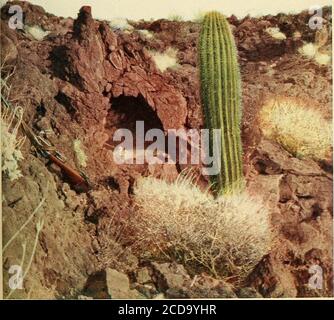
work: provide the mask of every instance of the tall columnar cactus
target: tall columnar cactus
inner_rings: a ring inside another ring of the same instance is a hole
[[[221,167],[220,174],[212,177],[212,182],[215,189],[216,193],[220,194],[228,191],[233,193],[241,190],[243,186],[242,161],[242,149],[240,129],[241,111],[241,88],[239,67],[237,59],[237,52],[233,36],[226,18],[221,14],[217,12],[209,12],[204,18],[200,35],[199,50],[201,90],[202,105],[203,105],[206,129],[221,129]],[[213,151],[213,137],[211,132],[210,139],[210,150]]]

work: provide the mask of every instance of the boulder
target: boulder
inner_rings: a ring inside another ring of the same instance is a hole
[[[107,268],[107,269],[101,271],[93,274],[88,278],[84,291],[85,295],[98,299],[143,299],[144,296],[134,289],[130,289],[130,283],[129,279],[127,275],[118,271],[114,269]]]

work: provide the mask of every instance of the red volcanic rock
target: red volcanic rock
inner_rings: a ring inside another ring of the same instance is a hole
[[[73,30],[74,36],[81,40],[87,39],[85,41],[89,40],[89,35],[93,33],[91,32],[94,31],[94,21],[92,17],[91,11],[91,7],[87,6],[83,6],[80,10],[80,11],[77,18],[74,23],[73,28]]]
[[[60,70],[61,79],[69,79],[73,86],[85,93],[89,92],[98,95],[103,96],[106,84],[109,83],[107,92],[112,92],[113,97],[125,96],[134,97],[142,96],[157,114],[165,129],[174,128],[181,128],[185,125],[187,114],[187,102],[180,91],[167,83],[163,74],[156,70],[154,63],[144,52],[144,46],[138,43],[133,46],[131,37],[125,41],[125,37],[117,40],[117,36],[113,33],[108,25],[104,22],[98,23],[92,19],[89,7],[83,7],[80,11],[78,18],[75,22],[73,36],[60,48],[54,48],[54,56],[56,70]],[[73,95],[65,95],[73,102]],[[80,111],[81,115],[86,112],[84,108]]]

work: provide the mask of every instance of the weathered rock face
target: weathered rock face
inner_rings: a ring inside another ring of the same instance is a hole
[[[178,264],[164,263],[161,264],[153,262],[148,267],[152,280],[159,292],[164,292],[167,298],[233,298],[237,297],[229,284],[221,280],[214,279],[205,275],[199,275],[191,278],[183,266]]]
[[[332,249],[331,244],[333,231],[332,218],[332,177],[322,170],[315,162],[296,159],[292,157],[278,146],[264,139],[259,145],[253,159],[254,167],[260,173],[249,182],[249,188],[256,195],[262,194],[263,200],[271,208],[273,229],[276,234],[274,244],[270,254],[260,263],[248,279],[250,284],[256,287],[262,295],[272,297],[311,296],[315,295],[326,296],[332,296],[332,285],[331,280],[333,276],[332,261]],[[309,271],[312,265],[319,265],[323,271],[323,288],[319,291],[312,290],[308,286],[309,280],[312,275]]]
[[[34,40],[27,32],[14,31],[8,28],[8,4],[1,9],[1,57],[6,55],[10,58],[6,66],[15,65],[15,72],[10,80],[13,85],[12,95],[22,95],[21,102],[25,109],[24,119],[38,131],[49,130],[48,139],[67,159],[67,163],[74,167],[78,166],[73,149],[73,139],[81,139],[88,160],[85,170],[92,183],[92,190],[86,194],[78,195],[63,182],[67,179],[56,167],[50,166],[48,170],[32,151],[28,142],[24,146],[25,163],[24,168],[25,177],[16,184],[16,190],[8,180],[3,181],[4,197],[10,199],[3,202],[5,241],[24,222],[45,193],[45,184],[50,182],[45,208],[55,208],[48,213],[33,267],[36,272],[26,285],[32,290],[32,296],[74,296],[83,289],[88,275],[112,268],[130,275],[137,273],[138,259],[118,243],[127,246],[126,234],[122,232],[122,224],[135,209],[132,202],[132,186],[139,175],[151,175],[173,180],[185,166],[179,165],[116,165],[110,151],[115,146],[111,136],[119,128],[126,128],[135,133],[135,121],[145,120],[145,130],[152,128],[171,129],[203,128],[197,66],[197,41],[201,25],[194,22],[173,22],[165,20],[133,23],[135,29],[131,33],[111,29],[108,22],[93,20],[90,7],[82,7],[76,20],[56,17],[27,2],[13,1],[23,7],[26,25],[39,25],[50,33],[41,41]],[[279,146],[263,139],[257,123],[257,115],[264,98],[271,95],[286,95],[316,101],[315,106],[329,119],[331,115],[331,66],[321,66],[297,53],[298,48],[305,42],[315,42],[315,31],[307,27],[309,14],[304,12],[294,16],[280,15],[238,20],[233,16],[229,18],[237,42],[243,85],[243,122],[244,168],[249,191],[263,198],[272,211],[272,225],[277,237],[270,252],[249,277],[246,290],[235,290],[238,296],[270,296],[293,296],[332,295],[332,166],[294,158]],[[236,296],[226,283],[206,278],[191,286],[193,279],[187,279],[187,284],[173,283],[183,280],[178,277],[168,278],[174,268],[168,265],[150,266],[150,278],[162,271],[153,283],[136,280],[138,290],[153,298],[162,290],[167,297]],[[163,52],[170,47],[177,49],[178,68],[160,72],[148,50]],[[319,264],[324,270],[324,288],[321,292],[308,289],[309,266]],[[285,40],[274,39],[265,30],[269,27],[278,27],[286,36]],[[9,251],[12,259],[17,260],[18,244]],[[325,25],[330,26],[329,9],[324,11]],[[138,29],[149,30],[154,37],[145,37]],[[200,184],[206,186],[206,177],[201,177]],[[36,180],[39,172],[44,174],[43,180]],[[331,43],[331,34],[325,45]],[[32,185],[35,192],[29,196]],[[30,237],[35,236],[31,227]],[[298,30],[300,37],[293,36]],[[108,277],[103,274],[105,284]],[[36,289],[31,289],[30,281]]]
[[[139,273],[137,273],[133,286],[145,296],[148,298],[161,298],[161,293],[163,293],[163,298],[236,298],[237,296],[231,285],[221,280],[215,279],[204,274],[196,276],[192,278],[187,272],[182,265],[174,263],[158,263],[154,262],[148,264],[147,267],[140,269]],[[262,296],[253,288],[245,288],[244,293],[246,295],[252,296],[256,295],[257,297]],[[142,277],[144,272],[144,278]]]
[[[4,254],[4,281],[5,297],[9,294],[7,282],[12,275],[9,272],[12,265],[20,265],[21,257],[25,256],[23,263],[23,270],[25,274],[29,259],[33,259],[34,262],[24,280],[24,290],[18,290],[11,296],[15,298],[50,299],[75,296],[81,291],[85,284],[87,278],[95,269],[98,264],[91,245],[94,233],[87,228],[82,214],[87,202],[87,197],[83,195],[79,196],[64,186],[63,190],[57,190],[56,183],[53,176],[39,159],[27,154],[21,168],[24,176],[18,181],[10,182],[5,178],[2,183],[3,211],[3,244],[7,244],[21,227],[26,225],[14,240],[8,245]],[[43,228],[39,235],[36,231],[36,223],[43,221]],[[35,240],[37,243],[37,250],[33,250]]]

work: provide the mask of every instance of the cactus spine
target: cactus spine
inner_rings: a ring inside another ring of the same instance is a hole
[[[242,161],[242,148],[240,131],[241,109],[241,88],[239,67],[237,59],[237,52],[233,36],[226,18],[221,14],[217,12],[209,12],[205,17],[202,26],[199,45],[199,55],[201,90],[201,96],[204,113],[206,129],[221,129],[221,166],[220,173],[216,176],[212,176],[213,187],[218,194],[229,192],[237,192],[241,190],[243,186]],[[210,150],[213,150],[213,139],[211,132],[210,137]]]

